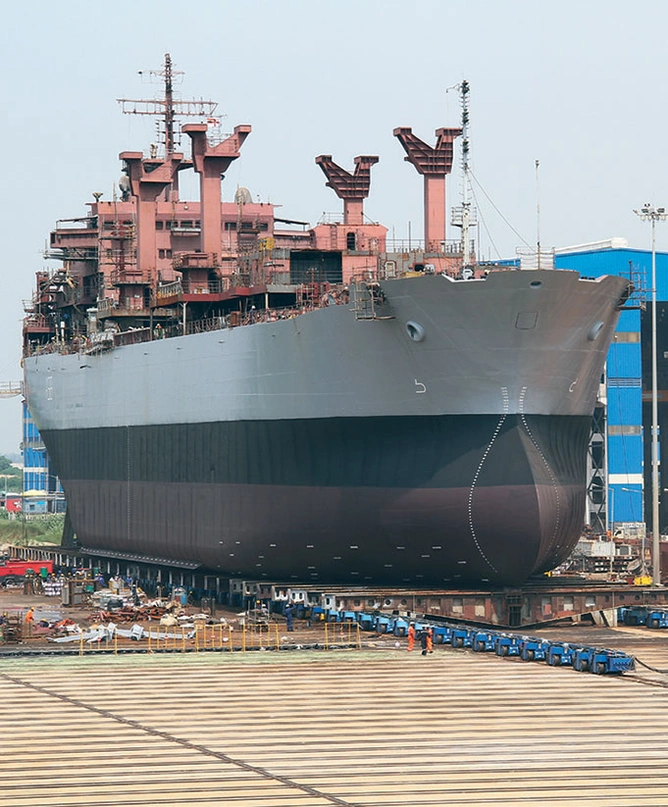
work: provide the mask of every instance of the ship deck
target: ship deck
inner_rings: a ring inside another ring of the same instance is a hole
[[[3,716],[12,733],[0,760],[3,804],[25,807],[96,805],[187,805],[191,807],[219,804],[249,807],[389,807],[393,805],[522,805],[540,803],[594,807],[640,807],[668,802],[668,741],[665,730],[668,696],[665,676],[646,670],[614,679],[437,645],[432,656],[410,655],[387,640],[363,651],[223,654],[65,658],[3,659]],[[655,668],[668,668],[668,650],[662,632],[628,628],[599,631],[596,638],[629,650]]]

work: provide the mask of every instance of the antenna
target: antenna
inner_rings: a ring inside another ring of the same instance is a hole
[[[177,116],[204,118],[212,118],[217,106],[217,102],[202,100],[175,100],[173,88],[175,76],[183,75],[182,71],[173,70],[171,56],[167,52],[163,69],[147,71],[150,76],[156,76],[164,81],[164,97],[160,99],[149,100],[141,99],[117,99],[124,114],[161,116],[163,129],[160,133],[163,138],[166,156],[171,155],[175,150],[175,120]],[[142,70],[139,75],[144,75]]]
[[[462,263],[464,268],[469,267],[472,262],[471,247],[469,233],[470,228],[477,225],[476,209],[472,208],[468,198],[468,194],[470,182],[470,167],[469,163],[470,153],[469,130],[470,117],[469,112],[469,100],[470,86],[468,80],[463,80],[461,83],[449,89],[457,89],[460,95],[462,131],[462,203],[460,208],[453,208],[451,225],[461,227],[462,255]]]

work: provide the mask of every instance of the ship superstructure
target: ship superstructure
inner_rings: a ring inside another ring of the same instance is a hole
[[[121,198],[90,203],[87,216],[61,223],[51,235],[51,255],[63,258],[62,269],[37,274],[37,292],[24,324],[24,360],[27,401],[66,492],[71,522],[82,545],[201,563],[234,576],[368,583],[517,583],[564,560],[579,537],[584,506],[587,443],[599,381],[619,311],[632,289],[628,281],[613,276],[589,281],[569,271],[526,271],[462,265],[473,249],[445,239],[445,186],[459,129],[439,129],[432,148],[403,126],[394,131],[425,184],[425,239],[419,250],[388,250],[387,228],[367,221],[363,208],[377,156],[359,155],[350,173],[324,154],[315,159],[344,205],[343,219],[310,225],[275,217],[275,209],[238,188],[233,202],[221,202],[219,182],[252,130],[238,125],[228,137],[215,137],[207,121],[182,126],[192,149],[121,153],[124,169]],[[177,175],[188,168],[198,172],[200,201],[179,199]]]

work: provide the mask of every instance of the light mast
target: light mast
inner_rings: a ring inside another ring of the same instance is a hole
[[[459,90],[461,108],[462,150],[462,179],[463,183],[462,192],[462,203],[460,207],[453,208],[451,224],[461,228],[462,254],[462,268],[469,268],[472,264],[472,254],[469,234],[470,228],[477,224],[476,210],[472,207],[468,197],[470,181],[470,170],[469,159],[470,155],[469,132],[469,97],[470,87],[468,81],[464,80],[453,89]]]

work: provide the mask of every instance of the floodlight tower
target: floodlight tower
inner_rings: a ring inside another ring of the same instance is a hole
[[[656,283],[656,257],[655,226],[657,221],[664,221],[668,215],[664,207],[654,208],[651,204],[646,204],[641,209],[633,211],[644,221],[651,221],[651,261],[652,283],[652,342],[651,346],[652,368],[652,535],[653,541],[652,550],[653,586],[661,585],[660,562],[659,486],[658,398],[657,344]]]

